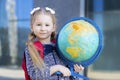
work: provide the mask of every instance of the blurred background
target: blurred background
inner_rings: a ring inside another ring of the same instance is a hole
[[[52,8],[56,11],[56,15],[58,24],[58,31],[60,30],[66,21],[74,17],[79,17],[77,16],[85,17],[89,18],[93,20],[100,26],[103,31],[104,41],[104,47],[102,52],[98,59],[83,72],[83,74],[87,76],[92,80],[120,80],[120,66],[119,62],[120,58],[119,59],[120,53],[119,55],[120,49],[120,42],[119,44],[120,38],[120,0],[0,0],[0,80],[24,80],[24,74],[21,68],[21,63],[25,47],[25,43],[27,39],[27,36],[30,31],[29,25],[30,19],[30,12],[33,8],[38,6],[42,7],[46,7],[47,6]]]

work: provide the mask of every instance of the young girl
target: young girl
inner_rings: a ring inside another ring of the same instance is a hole
[[[27,46],[24,53],[24,58],[22,64],[23,69],[24,69],[26,80],[71,80],[71,79],[75,80],[76,79],[70,76],[71,74],[70,70],[66,66],[59,58],[56,53],[55,48],[55,34],[56,26],[55,11],[52,9],[47,7],[43,8],[37,7],[38,8],[34,8],[31,12],[31,32],[29,36],[28,37]],[[74,68],[75,72],[79,72],[79,71],[83,70],[83,68],[82,66],[74,65]],[[54,73],[58,72],[58,71],[62,73],[62,75],[57,75]]]

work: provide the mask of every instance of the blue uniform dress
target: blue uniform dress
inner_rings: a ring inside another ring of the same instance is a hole
[[[29,54],[28,48],[26,46],[25,53],[26,59],[26,63],[28,74],[31,78],[32,80],[77,80],[79,79],[75,79],[72,77],[64,77],[60,75],[54,75],[50,76],[50,67],[57,64],[63,65],[66,66],[64,64],[59,58],[56,53],[55,49],[54,44],[45,44],[44,46],[43,44],[44,50],[44,62],[46,65],[46,67],[44,71],[44,79],[43,78],[42,73],[41,75],[41,70],[37,68],[34,67],[33,64],[32,60]]]

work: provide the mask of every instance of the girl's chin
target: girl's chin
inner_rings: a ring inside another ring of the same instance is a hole
[[[41,36],[37,37],[41,40],[43,40],[50,39],[48,37],[44,36]]]

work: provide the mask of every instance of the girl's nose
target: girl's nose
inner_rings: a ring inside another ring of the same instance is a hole
[[[45,30],[45,26],[43,26],[42,25],[41,30]]]

